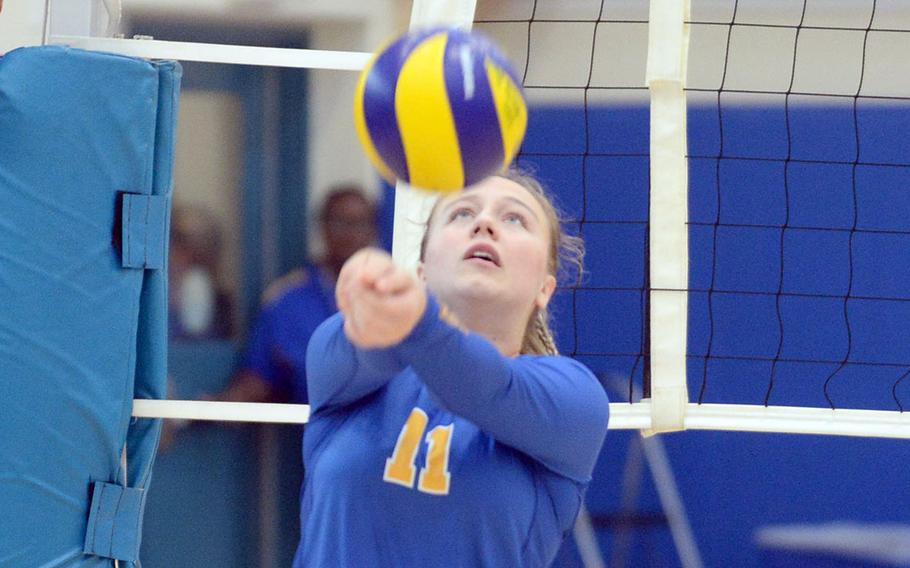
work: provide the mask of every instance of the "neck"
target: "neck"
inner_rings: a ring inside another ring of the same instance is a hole
[[[526,311],[512,306],[502,306],[501,302],[483,302],[476,299],[467,300],[463,299],[450,302],[445,302],[447,306],[455,315],[462,326],[485,337],[495,345],[502,355],[512,357],[519,355],[524,338],[527,321],[527,316],[520,315]]]

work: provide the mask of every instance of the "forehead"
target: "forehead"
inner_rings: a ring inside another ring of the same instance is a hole
[[[339,216],[365,216],[371,214],[372,210],[372,206],[365,198],[358,194],[352,193],[343,193],[330,197],[324,206],[324,216],[328,217]]]
[[[437,208],[441,210],[461,201],[467,201],[482,205],[496,204],[500,202],[517,201],[533,211],[540,221],[545,218],[544,211],[538,200],[528,189],[513,181],[505,178],[494,176],[467,188],[460,192],[443,199]]]

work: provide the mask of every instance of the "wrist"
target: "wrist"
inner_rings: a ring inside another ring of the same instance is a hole
[[[433,295],[426,291],[423,296],[423,308],[420,314],[417,318],[414,326],[404,338],[401,343],[402,344],[418,341],[421,337],[425,336],[427,332],[440,317],[440,305]]]

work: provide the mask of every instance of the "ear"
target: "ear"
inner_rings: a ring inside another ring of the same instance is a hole
[[[546,308],[556,288],[556,278],[549,273],[544,280],[538,293],[535,299],[535,305],[539,311]]]

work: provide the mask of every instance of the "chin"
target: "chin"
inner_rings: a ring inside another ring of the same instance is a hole
[[[462,301],[479,301],[502,300],[504,292],[500,286],[497,286],[485,279],[479,278],[462,278],[456,281],[450,281],[437,288],[431,287],[431,289],[443,303],[452,304]]]

